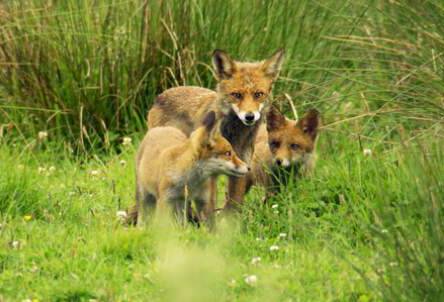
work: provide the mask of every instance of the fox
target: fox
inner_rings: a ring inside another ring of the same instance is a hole
[[[145,225],[152,210],[167,213],[172,213],[181,218],[186,206],[186,219],[198,224],[209,217],[214,211],[214,205],[208,203],[211,192],[211,178],[222,174],[233,176],[244,176],[249,170],[248,165],[239,158],[228,141],[222,136],[217,126],[215,111],[210,111],[204,118],[201,125],[188,136],[178,129],[170,126],[151,128],[146,134],[140,145],[136,157],[136,207],[137,211],[135,223],[140,226]],[[196,214],[192,214],[192,200],[194,202]]]
[[[315,150],[320,122],[320,113],[315,109],[309,110],[299,121],[288,119],[272,105],[266,115],[266,124],[261,125],[256,138],[254,152],[250,171],[247,176],[247,186],[246,191],[248,192],[253,185],[263,186],[266,191],[265,200],[279,191],[282,184],[285,185],[289,182],[289,177],[300,177],[310,175],[314,168],[316,159],[316,154]]]
[[[233,60],[227,53],[221,50],[214,50],[212,57],[212,61],[215,72],[217,83],[215,90],[193,86],[182,86],[168,89],[157,96],[147,116],[147,122],[148,128],[163,126],[170,126],[178,128],[188,135],[198,126],[201,119],[208,111],[215,111],[220,119],[220,131],[232,146],[234,150],[242,160],[249,164],[253,155],[255,139],[265,111],[268,106],[273,85],[277,78],[282,67],[284,56],[284,49],[279,49],[268,59],[257,62],[241,62]],[[246,189],[246,178],[230,176],[228,182],[227,200],[224,207],[228,209],[237,208],[242,203]]]

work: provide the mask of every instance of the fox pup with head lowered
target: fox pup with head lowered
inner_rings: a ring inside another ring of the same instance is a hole
[[[211,111],[205,117],[201,126],[191,133],[189,138],[177,128],[171,127],[158,127],[149,130],[140,145],[136,160],[136,188],[137,210],[137,224],[142,225],[146,222],[147,215],[151,208],[155,207],[159,210],[172,209],[180,218],[184,210],[185,202],[187,202],[187,218],[198,223],[213,213],[213,205],[208,203],[211,187],[209,178],[222,174],[233,176],[244,176],[249,169],[246,163],[238,158],[231,145],[220,133],[217,126],[215,113]],[[196,213],[192,213],[191,200],[195,203]]]
[[[301,120],[297,121],[288,119],[272,106],[267,114],[266,125],[261,126],[257,138],[250,172],[247,177],[247,190],[254,184],[265,186],[268,195],[276,192],[280,185],[285,184],[289,181],[288,177],[304,175],[312,170],[315,162],[315,145],[317,137],[319,124],[319,112],[314,109],[307,112]]]
[[[222,134],[231,144],[242,160],[249,163],[253,154],[255,138],[271,93],[272,86],[280,71],[284,54],[283,50],[279,50],[269,59],[259,62],[240,62],[232,60],[228,54],[217,49],[213,54],[213,63],[218,82],[216,91],[198,87],[187,86],[172,88],[165,91],[157,97],[153,106],[148,115],[148,128],[163,126],[173,126],[179,128],[186,134],[190,134],[198,125],[203,116],[211,110],[216,111],[221,120],[220,130]],[[229,177],[227,208],[233,207],[243,200],[246,188],[246,177]]]

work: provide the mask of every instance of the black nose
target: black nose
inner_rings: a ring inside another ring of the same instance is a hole
[[[247,170],[250,171],[251,171],[251,169],[248,165]]]
[[[254,120],[255,116],[253,112],[249,112],[247,113],[246,113],[245,117],[246,121],[249,121],[250,122]]]
[[[276,159],[276,164],[279,166],[281,166],[282,162],[282,160],[280,159]]]

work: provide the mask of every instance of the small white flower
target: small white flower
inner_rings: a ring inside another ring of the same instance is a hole
[[[287,234],[285,233],[280,233],[278,237],[281,239],[283,239],[287,237]]]
[[[250,275],[245,278],[245,282],[249,285],[252,286],[256,285],[257,281],[257,276],[255,275]]]
[[[55,172],[56,168],[54,166],[50,166],[48,170],[50,173]]]
[[[272,253],[274,251],[278,251],[279,250],[279,246],[275,245],[272,245],[272,247],[271,245],[269,249]]]
[[[100,173],[100,171],[98,170],[91,170],[90,173],[91,176],[98,176]]]
[[[42,141],[47,139],[48,135],[49,134],[45,131],[39,131],[38,134],[38,139]]]
[[[388,230],[387,229],[383,229],[382,228],[381,233],[385,233],[383,234],[388,233]]]
[[[275,214],[279,214],[279,212],[280,211],[276,210],[272,212]]]
[[[278,208],[278,204],[274,204],[270,207],[273,209],[277,209]]]
[[[127,217],[128,216],[126,211],[120,210],[116,212],[116,216],[119,220],[123,220],[122,221],[126,219]]]
[[[120,165],[125,166],[127,162],[125,161],[127,160],[123,160],[123,159],[119,161]]]
[[[261,261],[261,257],[253,257],[251,261],[251,264],[255,265],[259,263]]]
[[[396,262],[391,262],[390,261],[389,266],[394,267],[398,265],[398,263]]]
[[[366,156],[371,156],[372,154],[372,150],[367,148],[363,149],[363,155]]]
[[[123,137],[122,141],[122,145],[127,146],[127,145],[131,145],[132,141],[133,140],[129,137]]]
[[[46,172],[46,168],[44,167],[38,167],[38,173],[41,174],[42,174]]]
[[[15,240],[11,242],[10,243],[11,247],[14,249],[18,249],[22,246],[21,245],[20,241],[16,240]]]

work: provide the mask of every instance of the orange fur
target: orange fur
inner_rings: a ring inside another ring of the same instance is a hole
[[[277,168],[289,168],[298,164],[301,168],[299,176],[309,173],[314,167],[316,155],[315,148],[319,123],[319,113],[315,110],[310,110],[301,120],[297,121],[291,120],[286,118],[274,108],[271,108],[267,116],[267,125],[263,125],[259,130],[256,140],[251,172],[247,176],[247,184],[248,188],[255,184],[264,186],[269,192],[273,183],[271,172]]]
[[[172,126],[178,128],[188,135],[197,128],[205,114],[213,109],[221,119],[221,133],[232,145],[234,149],[241,159],[249,164],[253,152],[256,133],[263,119],[263,113],[267,105],[273,84],[279,73],[283,59],[283,50],[278,51],[268,60],[253,63],[233,61],[224,51],[216,50],[213,55],[213,62],[218,82],[216,91],[198,87],[189,86],[172,88],[165,91],[157,97],[152,108],[148,113],[147,122],[149,128],[164,126]],[[230,176],[229,181],[228,199],[226,206],[230,207],[242,201],[245,193],[245,179]]]

